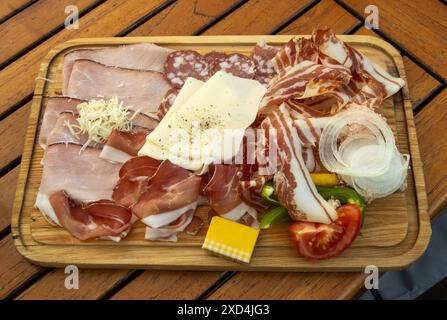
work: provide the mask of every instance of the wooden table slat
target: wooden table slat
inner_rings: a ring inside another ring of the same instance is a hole
[[[2,50],[0,50],[0,65],[15,56],[17,53],[26,48],[59,26],[63,25],[65,20],[68,15],[64,12],[65,8],[69,5],[73,5],[77,7],[80,13],[84,10],[97,2],[97,0],[43,0],[38,2],[34,5],[16,15],[4,23],[0,25],[0,39],[2,39]],[[47,9],[51,6],[51,10]]]
[[[9,226],[11,222],[11,214],[15,192],[17,181],[18,180],[19,166],[18,166],[0,178],[0,230],[2,230]]]
[[[2,3],[0,7],[0,21],[2,21],[6,19],[25,6],[33,2],[32,0],[2,0]]]

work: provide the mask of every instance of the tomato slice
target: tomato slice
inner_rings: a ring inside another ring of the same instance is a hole
[[[355,204],[346,204],[341,206],[337,209],[338,219],[330,224],[326,224],[305,222],[294,222],[289,227],[293,241],[296,247],[298,254],[304,257],[314,259],[324,259],[338,255],[350,246],[359,233],[361,225],[361,211],[359,206]]]

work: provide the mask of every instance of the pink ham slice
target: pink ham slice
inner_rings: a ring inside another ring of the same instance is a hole
[[[81,146],[72,144],[55,144],[48,147],[45,153],[44,158],[45,165],[39,190],[39,194],[48,197],[56,191],[64,190],[73,200],[86,203],[103,199],[111,200],[113,190],[119,178],[118,174],[121,166],[118,164],[114,164],[99,158],[100,148],[87,148],[81,152]]]
[[[88,140],[88,134],[74,134],[69,130],[68,125],[77,125],[77,116],[72,113],[65,112],[60,114],[55,123],[53,128],[48,135],[46,142],[47,146],[50,146],[54,144],[59,144],[63,143],[68,144],[73,144],[84,145]],[[91,144],[92,148],[96,145]],[[101,148],[101,145],[96,146]]]
[[[165,48],[149,43],[142,43],[140,44],[133,44],[114,47],[102,47],[79,49],[71,51],[65,55],[62,69],[63,81],[63,94],[67,94],[68,82],[72,72],[73,66],[75,61],[84,59],[93,61],[101,64],[107,66],[130,69],[149,71],[163,72],[164,64],[167,57],[173,50]]]
[[[67,88],[67,95],[71,97],[86,100],[103,98],[108,99],[116,97],[129,109],[155,118],[158,107],[166,93],[171,87],[160,72],[148,71],[142,71],[109,67],[87,60],[76,60],[73,65],[72,73],[71,73]]]
[[[132,215],[130,210],[111,201],[107,200],[102,200],[83,205],[72,200],[65,191],[61,190],[53,193],[49,198],[49,202],[56,216],[58,224],[66,229],[78,239],[83,240],[101,238],[105,238],[117,241],[126,236],[132,225],[131,221]]]
[[[47,138],[49,134],[53,129],[61,113],[67,112],[72,113],[76,113],[76,107],[78,104],[83,102],[82,100],[64,97],[50,97],[47,101],[41,123],[41,126],[39,136],[39,143],[42,148],[45,149],[47,145]]]

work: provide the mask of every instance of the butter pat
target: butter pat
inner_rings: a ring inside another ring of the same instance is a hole
[[[214,216],[211,221],[207,234],[202,247],[204,249],[223,256],[242,262],[249,263],[259,234],[259,230],[252,228],[236,222],[216,216]]]

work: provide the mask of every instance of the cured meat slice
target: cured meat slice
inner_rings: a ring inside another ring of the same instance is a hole
[[[121,167],[119,171],[119,177],[121,178],[125,177],[136,178],[144,176],[151,177],[156,172],[158,168],[162,161],[145,156],[138,156],[140,157],[135,157],[124,163]]]
[[[374,82],[374,80],[382,84],[385,98],[394,94],[402,88],[405,84],[403,79],[391,76],[388,72],[384,70],[379,66],[373,64],[362,54],[357,50],[338,39],[331,29],[320,29],[315,31],[314,32],[313,37],[314,41],[320,52],[320,58],[324,64],[329,65],[339,64],[350,69],[352,73],[356,73],[363,81],[370,82]],[[377,84],[373,84],[372,87],[377,87]]]
[[[123,102],[125,108],[138,112],[140,112],[149,116],[154,116],[162,100],[166,93],[171,87],[166,81],[161,73],[150,71],[141,71],[109,67],[87,60],[75,60],[67,88],[67,95],[71,97],[85,100],[102,98],[109,99],[116,97]]]
[[[160,104],[160,105],[157,112],[157,117],[160,122],[166,114],[174,103],[174,102],[178,95],[180,90],[177,88],[173,88],[168,91]]]
[[[196,208],[200,190],[201,178],[195,175],[189,171],[173,164],[168,159],[161,163],[156,172],[150,179],[147,187],[147,191],[142,194],[137,203],[132,206],[132,212],[146,224],[149,226],[156,228],[164,226],[175,220],[189,210]]]
[[[45,152],[43,174],[39,190],[39,193],[47,197],[58,191],[63,190],[75,201],[86,203],[103,199],[111,200],[113,190],[119,179],[118,173],[121,166],[101,159],[99,156],[101,149],[88,147],[81,152],[81,146],[73,144],[55,144],[48,147]]]
[[[294,66],[287,69],[287,72],[281,76],[273,79],[261,103],[260,110],[261,115],[269,114],[273,107],[277,106],[290,99],[303,99],[317,96],[335,91],[338,88],[349,83],[351,76],[348,70],[340,68],[336,69],[328,67],[305,60]]]
[[[255,64],[256,68],[256,73],[254,79],[265,85],[268,85],[272,78],[276,75],[276,71],[273,64],[271,60],[275,57],[278,52],[277,48],[266,44],[265,41],[261,41],[252,49],[251,57]]]
[[[50,132],[47,137],[46,143],[49,147],[54,144],[59,144],[63,143],[67,144],[71,143],[73,144],[84,145],[88,140],[88,134],[75,134],[69,129],[68,125],[78,125],[77,118],[76,114],[70,113],[65,112],[60,114],[53,128]],[[90,146],[95,147],[92,143]],[[96,147],[102,147],[101,145]]]
[[[45,149],[47,145],[47,138],[49,133],[53,129],[60,114],[65,112],[76,113],[76,106],[85,101],[76,99],[64,97],[52,97],[48,99],[44,111],[43,117],[41,122],[41,126],[39,136],[39,143],[42,148]]]
[[[183,51],[176,51],[169,54],[165,61],[164,72],[166,78],[174,87],[181,88],[188,77],[190,77],[205,81],[209,78],[210,74],[209,66],[207,60],[198,52],[190,50],[185,50]]]
[[[132,216],[131,211],[124,207],[107,200],[103,200],[86,204],[79,204],[74,201],[62,190],[53,193],[49,198],[49,206],[53,212],[56,221],[54,222],[68,230],[73,235],[81,240],[100,238],[106,238],[118,241],[127,235],[131,227],[131,220]]]
[[[297,132],[293,126],[293,120],[290,115],[285,104],[283,104],[275,110],[263,121],[261,125],[264,129],[275,128],[277,132],[278,164],[278,170],[274,176],[274,181],[276,193],[280,202],[287,208],[290,215],[294,220],[308,221],[322,223],[330,223],[338,218],[333,206],[327,202],[319,195],[303,160],[302,153],[302,143]]]
[[[289,42],[285,44],[283,48],[282,47],[272,60],[272,63],[277,73],[281,76],[285,74],[289,69],[302,62],[307,61],[316,64],[318,63],[318,56],[319,56],[317,48],[314,43],[311,39],[299,38],[292,38]]]
[[[107,66],[130,69],[149,71],[163,72],[164,64],[167,57],[173,50],[165,48],[149,43],[142,43],[140,44],[134,44],[109,47],[101,47],[80,49],[76,49],[66,54],[63,61],[62,74],[63,94],[66,94],[69,80],[72,71],[73,65],[76,60],[90,60]]]
[[[118,163],[123,163],[132,158],[136,156],[141,147],[144,145],[146,137],[149,131],[145,130],[138,130],[131,132],[125,132],[116,130],[112,130],[111,134],[109,136],[105,145],[104,146],[100,155],[101,158],[110,161]]]
[[[232,74],[235,76],[243,78],[253,79],[255,75],[255,70],[256,70],[254,61],[250,58],[238,53],[228,54],[217,52],[211,52],[205,56],[205,57],[209,64],[210,76],[221,70],[228,73]]]
[[[194,210],[189,210],[182,215],[177,219],[169,224],[163,227],[159,228],[154,228],[147,226],[145,234],[145,239],[150,240],[169,241],[173,241],[173,242],[177,241],[177,234],[188,229],[192,222],[195,217],[194,214]],[[194,223],[193,228],[194,226],[198,223]]]

